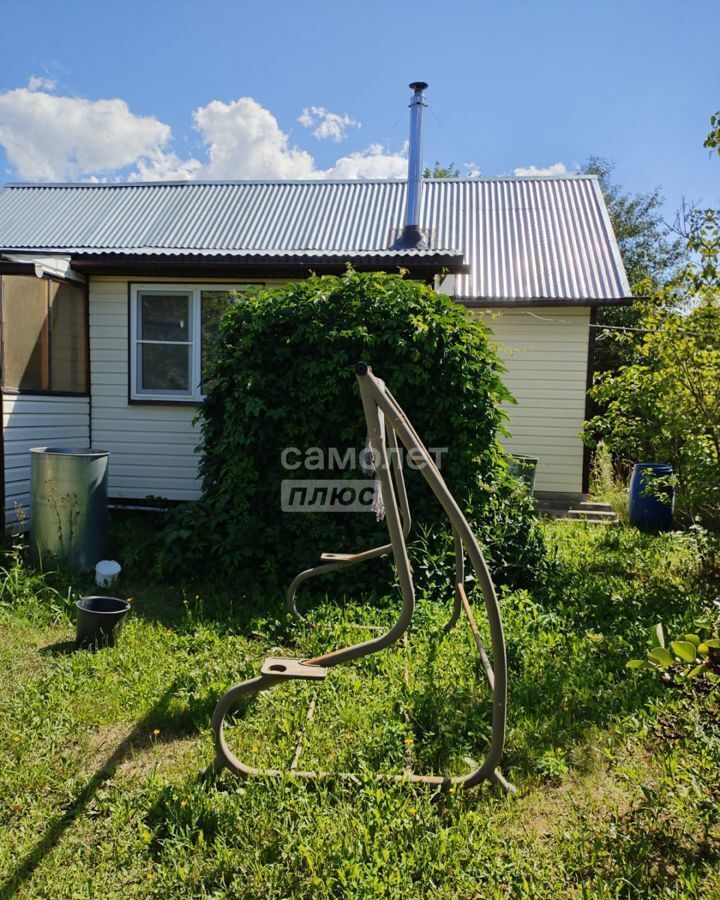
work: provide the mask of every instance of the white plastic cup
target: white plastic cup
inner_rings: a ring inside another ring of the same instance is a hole
[[[121,567],[119,563],[113,560],[102,560],[97,563],[95,570],[96,572],[96,584],[100,587],[109,587],[116,581],[121,571]]]

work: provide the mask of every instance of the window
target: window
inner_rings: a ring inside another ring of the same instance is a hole
[[[222,317],[228,307],[239,299],[247,286],[203,285],[137,285],[131,292],[131,399],[174,401],[201,401],[208,388],[208,365],[216,358]]]
[[[192,342],[192,320],[193,292],[185,293],[167,294],[151,291],[145,291],[138,295],[137,379],[139,391],[146,393],[158,393],[187,396],[191,394]]]
[[[88,389],[87,306],[84,286],[23,275],[2,275],[0,292],[2,343],[2,385],[5,390],[35,392],[86,394]]]

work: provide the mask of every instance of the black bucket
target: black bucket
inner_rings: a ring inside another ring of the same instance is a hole
[[[91,596],[82,598],[75,603],[78,609],[76,635],[76,647],[80,648],[110,646],[114,646],[116,637],[122,622],[130,608],[129,602],[118,598],[103,596]]]

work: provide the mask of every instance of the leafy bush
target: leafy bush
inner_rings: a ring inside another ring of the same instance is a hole
[[[504,418],[498,406],[511,399],[500,378],[501,366],[489,342],[487,328],[448,298],[398,275],[348,273],[342,277],[316,277],[255,293],[228,311],[223,323],[223,338],[211,379],[212,385],[201,412],[203,499],[173,517],[165,538],[174,562],[185,553],[191,565],[213,559],[227,572],[262,570],[284,580],[318,561],[321,551],[357,551],[387,541],[386,525],[365,514],[281,513],[281,482],[285,479],[356,479],[364,477],[359,469],[328,467],[327,451],[336,448],[342,458],[349,448],[358,456],[366,441],[366,428],[354,372],[355,362],[364,360],[387,382],[428,447],[448,448],[441,461],[447,483],[479,532],[497,577],[513,584],[534,577],[543,566],[543,545],[532,514],[532,502],[509,475],[506,457],[497,440]],[[405,469],[414,521],[436,526],[443,514],[419,473]],[[280,458],[285,448],[298,448],[292,459],[305,465],[289,472]],[[364,577],[377,581],[377,569],[353,570],[352,582],[357,585]],[[317,447],[326,458],[320,470],[304,452]]]
[[[627,668],[632,669],[648,668],[659,671],[665,681],[674,683],[693,678],[703,674],[716,681],[720,673],[720,640],[716,631],[704,639],[694,633],[684,633],[667,645],[662,624],[658,623],[650,632],[650,649],[645,660],[633,659],[627,663]]]

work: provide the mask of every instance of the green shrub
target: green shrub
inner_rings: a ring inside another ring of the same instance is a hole
[[[211,379],[212,387],[201,411],[203,500],[173,517],[166,533],[166,547],[183,552],[192,566],[212,558],[225,572],[263,571],[285,581],[301,569],[316,564],[322,551],[349,552],[387,542],[387,527],[369,514],[281,513],[281,482],[285,479],[356,479],[364,477],[359,469],[328,467],[327,451],[336,447],[341,458],[351,448],[358,456],[366,441],[366,428],[353,367],[363,359],[384,379],[429,447],[448,448],[441,461],[448,485],[480,533],[495,572],[502,581],[517,583],[534,576],[542,566],[543,546],[532,515],[532,503],[508,474],[506,457],[496,440],[504,418],[498,405],[511,399],[501,381],[501,366],[487,338],[487,328],[448,298],[419,283],[397,275],[349,273],[342,277],[317,277],[252,294],[229,310],[223,322],[223,338]],[[419,472],[404,468],[415,522],[433,526],[442,521],[442,512]],[[377,580],[377,568],[354,569],[351,583]],[[318,447],[325,457],[322,469],[313,468],[304,451]],[[285,448],[298,448],[291,460],[302,466],[289,472],[280,458]]]

